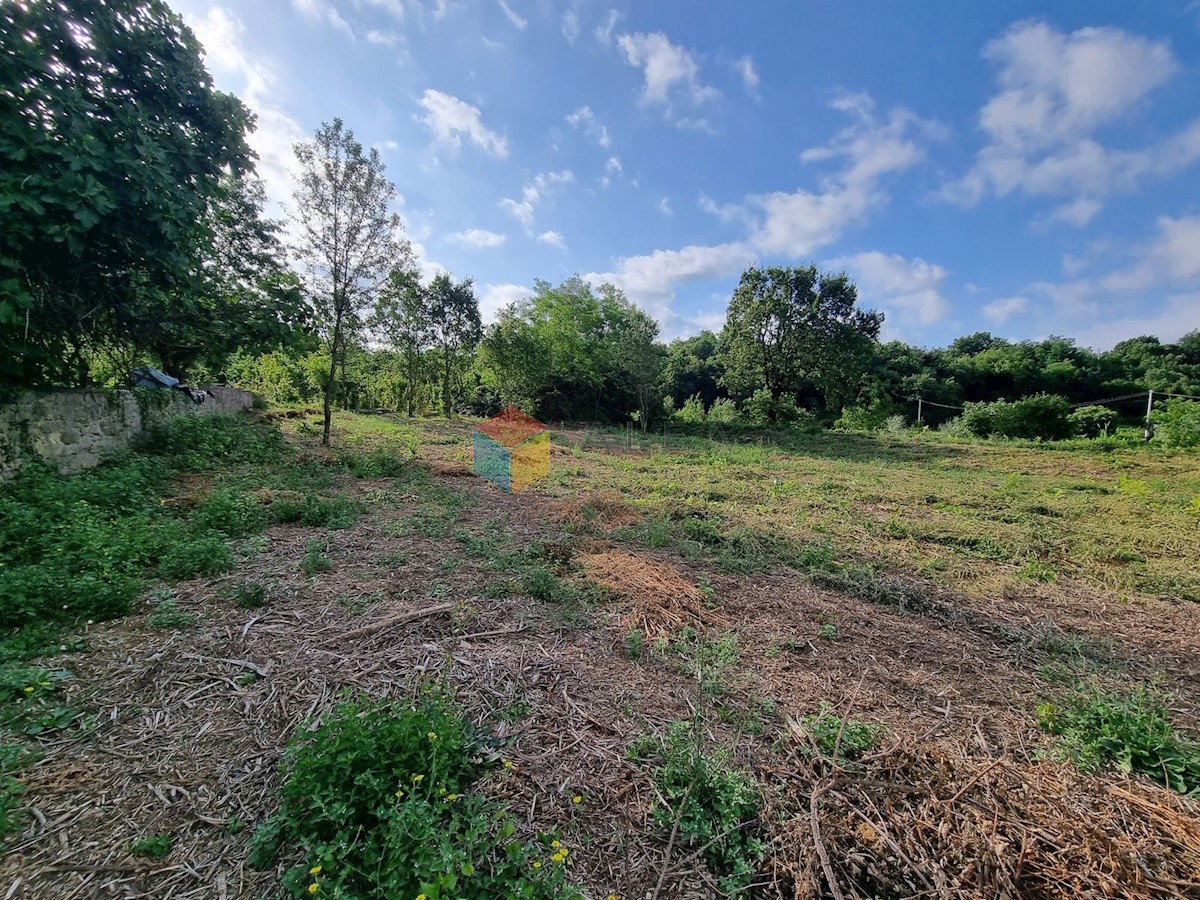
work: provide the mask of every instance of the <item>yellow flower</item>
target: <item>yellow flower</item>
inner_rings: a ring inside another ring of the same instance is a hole
[[[582,803],[583,799],[581,795],[574,795],[572,798],[572,803],[577,805]]]
[[[315,894],[320,890],[319,885],[315,882],[309,885],[308,890],[309,894]]]
[[[309,873],[311,875],[319,875],[322,870],[322,865],[317,865],[310,868]]]
[[[40,686],[45,687],[50,687],[51,683],[47,681],[42,681],[41,683],[40,681]]]
[[[422,893],[417,896],[416,900],[428,900],[428,898],[426,894]]]
[[[532,862],[532,867],[535,869],[539,869],[542,867],[542,863],[539,859]]]
[[[460,794],[454,793],[450,793],[445,798],[445,802],[453,802],[459,799]]]
[[[24,692],[29,693],[31,693],[36,689],[32,686],[28,686],[24,688]]]
[[[427,738],[431,741],[435,741],[438,737],[436,733],[432,731],[427,733]]]
[[[513,769],[513,763],[509,760],[506,759],[501,762],[504,769]]]
[[[612,893],[607,896],[606,900],[619,900],[618,894]]]
[[[396,791],[395,795],[398,800],[403,798],[405,796],[405,792],[401,789]]]
[[[425,776],[422,774],[415,774],[411,777],[414,784],[420,784],[423,780]]]

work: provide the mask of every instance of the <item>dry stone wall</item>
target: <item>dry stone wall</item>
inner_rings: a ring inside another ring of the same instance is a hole
[[[106,391],[89,389],[50,391],[26,391],[0,398],[0,481],[7,480],[28,462],[39,458],[70,474],[95,466],[108,454],[126,446],[141,432],[177,416],[243,411],[252,408],[254,396],[250,392],[219,385],[204,386],[205,400],[198,404],[182,392],[156,389]]]

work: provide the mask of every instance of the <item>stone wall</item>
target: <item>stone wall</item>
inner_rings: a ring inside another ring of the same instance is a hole
[[[56,466],[65,473],[74,473],[97,465],[105,455],[128,445],[134,437],[143,431],[177,416],[250,410],[254,399],[252,393],[220,385],[202,387],[206,393],[204,403],[197,403],[180,391],[151,389],[106,391],[87,389],[41,392],[27,391],[0,398],[0,481],[7,480],[30,460],[41,459]]]

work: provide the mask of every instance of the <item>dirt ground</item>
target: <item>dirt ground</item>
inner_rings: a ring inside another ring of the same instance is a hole
[[[403,525],[422,499],[391,491],[391,480],[338,476],[340,488],[367,501],[371,511],[344,531],[275,525],[230,576],[182,585],[178,604],[198,621],[176,632],[153,629],[143,615],[88,627],[85,650],[60,661],[75,673],[71,700],[95,720],[93,729],[47,745],[44,758],[23,776],[34,821],[0,862],[0,898],[253,898],[278,896],[278,871],[256,872],[246,866],[246,837],[275,807],[276,765],[290,735],[349,688],[403,698],[421,678],[448,677],[473,715],[509,744],[514,768],[488,777],[487,791],[510,800],[532,829],[556,830],[578,848],[572,878],[594,898],[717,897],[694,848],[680,847],[650,820],[654,782],[626,752],[633,739],[679,720],[700,720],[711,742],[731,748],[736,763],[763,780],[770,800],[760,826],[772,849],[752,893],[766,897],[945,896],[1200,897],[1200,804],[1149,784],[1112,775],[1088,776],[1043,757],[1051,745],[1031,714],[1037,699],[1057,690],[1037,675],[1067,635],[1088,663],[1115,680],[1160,676],[1180,697],[1178,722],[1195,728],[1200,709],[1200,604],[1150,601],[1122,604],[1066,587],[1049,606],[1041,596],[1004,596],[985,604],[926,587],[932,604],[919,614],[885,607],[819,587],[791,572],[737,576],[619,539],[609,523],[563,524],[572,507],[536,489],[508,496],[469,476],[447,448],[423,447],[423,461],[445,485],[475,496],[444,537],[429,538]],[[625,644],[639,597],[616,589],[599,602],[569,609],[518,595],[492,599],[486,587],[499,576],[455,534],[502,535],[515,550],[543,540],[559,545],[569,578],[586,579],[583,555],[618,552],[638,557],[649,572],[712,585],[695,625],[736,635],[740,652],[719,705],[667,655],[649,651],[632,660]],[[801,755],[787,735],[825,700],[844,716],[887,724],[881,748],[854,770]],[[160,862],[130,856],[131,841],[164,832],[174,835],[174,850]],[[246,579],[268,586],[269,604],[247,611],[229,599],[229,586]],[[299,564],[312,538],[322,540],[331,570],[306,577]],[[833,626],[837,639],[819,637],[822,625]]]

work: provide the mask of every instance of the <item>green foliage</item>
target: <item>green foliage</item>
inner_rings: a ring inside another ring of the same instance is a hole
[[[820,753],[827,757],[843,761],[851,761],[857,759],[873,748],[886,730],[886,726],[843,718],[836,715],[832,704],[822,700],[817,713],[806,715],[802,720],[803,728]],[[811,748],[800,745],[801,752],[811,752]]]
[[[739,419],[739,412],[733,400],[729,398],[719,398],[712,403],[707,414],[707,421],[714,424],[731,425],[738,423]]]
[[[199,283],[195,263],[208,249],[207,208],[218,193],[223,172],[244,173],[252,157],[245,139],[251,115],[236,97],[216,91],[200,59],[201,47],[180,16],[159,0],[116,0],[102,4],[78,0],[58,2],[5,4],[0,13],[0,29],[6,37],[0,60],[0,82],[7,86],[0,126],[0,213],[6,226],[0,234],[0,381],[78,382],[84,375],[83,348],[149,347],[203,319],[193,292]],[[80,40],[81,33],[104,39]]]
[[[147,623],[158,630],[172,630],[188,628],[194,625],[196,621],[196,616],[183,610],[179,609],[177,600],[172,592],[168,591],[158,592],[159,597]]]
[[[634,628],[627,633],[625,641],[625,653],[627,657],[632,660],[639,660],[642,656],[644,648],[644,642],[645,636],[643,631],[639,628]]]
[[[670,726],[662,739],[644,738],[631,748],[631,754],[652,766],[652,774],[663,802],[653,804],[654,821],[663,829],[672,830],[678,821],[678,837],[684,846],[695,849],[718,880],[722,895],[737,895],[751,882],[766,851],[766,845],[755,833],[761,802],[760,789],[752,778],[732,768],[724,752],[704,753],[700,744],[702,731],[688,723],[680,722]]]
[[[65,670],[7,664],[0,667],[0,721],[15,732],[29,736],[36,736],[67,728],[77,720],[79,713],[61,701],[61,685],[74,676]]]
[[[220,488],[213,491],[193,512],[192,521],[199,528],[221,533],[229,537],[243,537],[260,531],[266,525],[267,515],[261,502],[257,497],[229,489]]]
[[[19,743],[0,742],[0,848],[4,847],[9,836],[23,827],[24,817],[21,812],[22,786],[14,774],[29,761],[29,755]]]
[[[706,418],[705,408],[702,400],[698,394],[690,397],[685,401],[683,405],[675,414],[675,418],[684,423],[689,424],[702,424]]]
[[[235,465],[254,464],[275,464],[283,462],[286,450],[282,434],[276,426],[242,416],[223,414],[180,416],[152,429],[142,440],[140,449],[149,454],[162,457],[175,469],[185,470],[227,469]]]
[[[522,580],[522,585],[524,592],[534,599],[540,602],[561,604],[570,602],[578,598],[578,591],[571,585],[564,582],[546,567],[533,567],[526,572]]]
[[[1068,417],[1075,434],[1090,438],[1108,434],[1114,427],[1118,418],[1116,411],[1105,406],[1085,406],[1072,411]]]
[[[1037,707],[1037,718],[1043,728],[1057,737],[1059,751],[1086,772],[1112,767],[1126,774],[1140,774],[1175,791],[1186,794],[1200,794],[1200,744],[1191,738],[1182,736],[1174,729],[1166,696],[1154,686],[1141,685],[1127,693],[1094,688],[1075,691],[1059,703],[1044,702]]]
[[[328,497],[310,494],[303,495],[284,495],[275,498],[269,508],[268,513],[271,520],[276,522],[301,524],[310,527],[326,527],[334,529],[344,529],[353,524],[361,513],[361,505],[352,499],[343,497]]]
[[[740,651],[736,634],[729,634],[714,638],[702,634],[687,625],[669,645],[669,651],[680,658],[680,669],[687,674],[696,678],[702,691],[711,696],[719,696],[726,691],[726,678],[728,671],[736,665],[740,657]]]
[[[877,402],[867,406],[858,405],[849,407],[843,407],[841,415],[834,424],[835,428],[846,431],[873,432],[881,430],[889,419],[893,407],[890,403],[882,402]]]
[[[332,569],[332,564],[325,554],[327,543],[319,538],[312,538],[307,541],[305,553],[300,565],[301,572],[307,576],[312,577],[319,573],[327,572]]]
[[[581,895],[566,883],[565,863],[570,851],[548,835],[526,842],[515,837],[515,824],[502,803],[487,800],[475,787],[486,770],[484,742],[449,699],[427,692],[411,702],[352,700],[338,705],[315,731],[298,730],[282,762],[282,811],[259,827],[251,842],[251,865],[266,867],[283,847],[296,850],[301,858],[284,875],[284,887],[296,899],[318,892],[347,900],[381,897],[480,900],[488,898],[577,898]]]
[[[201,577],[214,577],[229,571],[233,568],[233,557],[229,546],[220,535],[202,533],[195,537],[188,538],[182,537],[173,542],[163,551],[158,570],[160,576],[167,580],[178,581]]]
[[[130,853],[135,856],[141,856],[156,860],[162,859],[170,853],[173,843],[172,835],[162,834],[139,839],[130,846]]]
[[[245,609],[256,609],[265,606],[268,598],[266,586],[258,582],[242,581],[235,586],[233,592],[233,598],[239,606]]]
[[[1167,400],[1160,409],[1156,409],[1153,416],[1155,427],[1155,440],[1167,448],[1191,448],[1200,447],[1200,402],[1177,398]]]
[[[961,417],[964,427],[977,437],[1003,437],[1045,440],[1058,440],[1066,438],[1072,434],[1073,426],[1069,418],[1070,410],[1067,400],[1063,397],[1045,394],[1038,394],[1011,402],[1002,400],[989,403],[968,403]]]
[[[399,476],[408,464],[394,453],[381,447],[367,452],[343,451],[338,454],[339,463],[358,478],[382,478]]]

